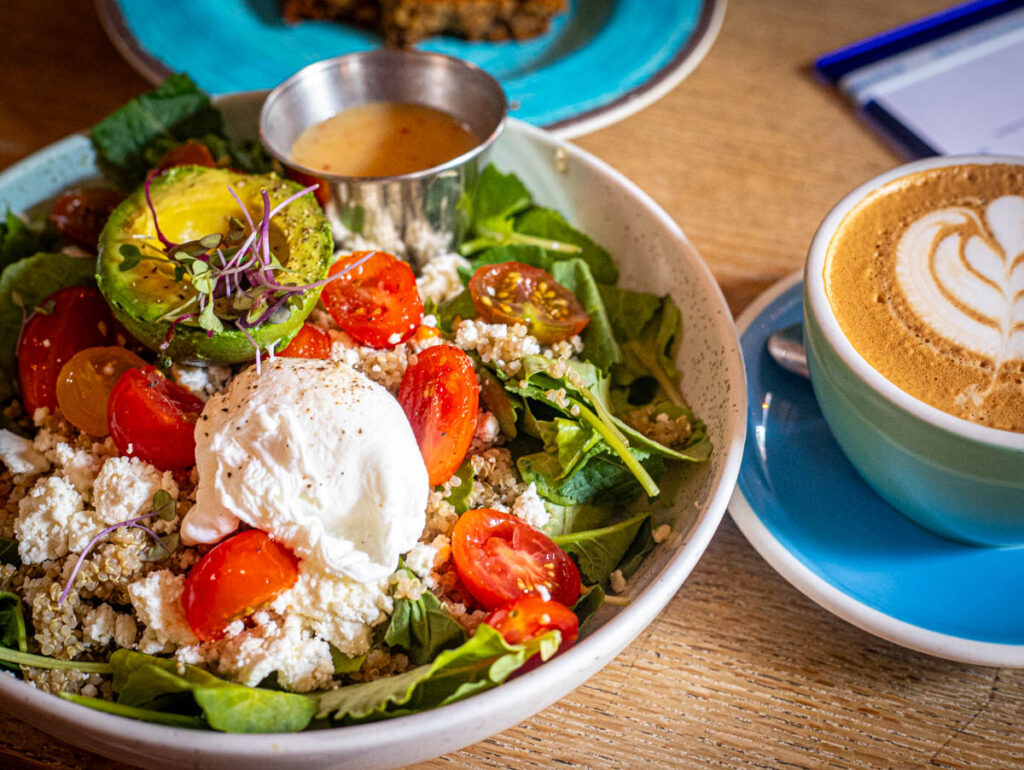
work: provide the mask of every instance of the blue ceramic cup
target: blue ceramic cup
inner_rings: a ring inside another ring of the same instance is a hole
[[[901,177],[929,169],[966,164],[1005,163],[1024,166],[1024,158],[989,156],[944,156],[907,164],[881,175],[855,189],[835,206],[821,224],[810,246],[804,274],[804,321],[808,360],[814,391],[824,417],[840,446],[861,475],[886,501],[917,523],[941,535],[964,542],[993,546],[1024,546],[1024,433],[995,429],[951,415],[908,394],[876,371],[846,338],[826,295],[824,272],[828,246],[844,217],[875,190]]]

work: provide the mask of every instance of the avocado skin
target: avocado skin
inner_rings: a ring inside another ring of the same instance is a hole
[[[156,320],[195,294],[189,282],[173,280],[173,267],[147,259],[129,271],[120,271],[120,245],[139,242],[131,237],[136,234],[156,235],[146,201],[144,187],[140,187],[113,212],[100,236],[97,265],[97,282],[115,317],[138,341],[157,351],[166,338],[172,322]],[[263,209],[259,190],[266,189],[274,206],[303,188],[298,184],[274,175],[246,175],[226,170],[181,165],[152,180],[150,192],[164,235],[174,242],[192,240],[214,232],[226,232],[230,215],[245,220],[227,189],[229,185],[240,196],[256,224]],[[297,272],[279,280],[302,284],[314,283],[324,278],[333,259],[333,238],[321,207],[311,193],[290,204],[271,220],[275,253],[287,252],[286,266]],[[251,361],[256,355],[252,344],[242,331],[229,325],[211,338],[204,330],[187,322],[177,325],[170,344],[162,353],[177,361],[229,364]],[[285,323],[262,325],[249,331],[260,349],[282,349],[294,336],[319,299],[321,287],[304,292],[288,301],[293,313]]]

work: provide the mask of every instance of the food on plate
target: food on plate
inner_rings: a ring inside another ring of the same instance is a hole
[[[470,151],[480,143],[481,139],[446,112],[424,105],[396,102],[373,102],[348,108],[305,129],[292,146],[290,153],[291,159],[297,165],[334,175],[357,177],[385,177],[409,174],[441,165]]]
[[[436,35],[449,34],[476,40],[526,39],[545,33],[552,17],[566,10],[566,0],[281,0],[281,13],[286,20],[294,23],[306,19],[328,19],[350,22],[380,30],[389,46],[408,46],[419,40]]]
[[[102,711],[173,726],[236,732],[278,732],[391,718],[452,703],[529,671],[576,643],[610,592],[620,593],[671,527],[654,508],[668,466],[703,462],[712,450],[705,429],[679,393],[675,354],[682,317],[671,298],[619,288],[613,257],[554,211],[537,205],[518,178],[488,166],[463,196],[468,235],[460,250],[424,264],[418,277],[406,263],[351,236],[334,251],[312,188],[281,179],[253,148],[230,143],[204,94],[179,77],[158,88],[174,99],[139,98],[152,120],[141,124],[123,109],[94,128],[93,139],[111,182],[129,195],[112,214],[92,252],[50,223],[10,216],[0,231],[0,254],[12,254],[0,277],[0,403],[0,664],[37,687]]]

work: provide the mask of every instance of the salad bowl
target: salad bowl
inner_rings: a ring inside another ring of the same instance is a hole
[[[294,733],[244,735],[197,731],[129,721],[56,698],[12,677],[0,676],[0,707],[39,728],[99,754],[147,767],[227,767],[242,764],[248,768],[387,767],[410,763],[458,749],[516,724],[567,694],[604,666],[648,625],[675,594],[702,555],[723,516],[737,477],[745,436],[746,393],[742,361],[731,315],[713,276],[677,225],[642,191],[601,161],[537,128],[513,120],[493,147],[492,162],[502,171],[515,173],[530,189],[539,203],[552,207],[610,251],[618,264],[623,287],[671,294],[683,315],[683,336],[677,357],[685,397],[704,421],[714,448],[710,461],[666,476],[663,493],[652,509],[659,522],[671,524],[671,534],[659,544],[626,586],[624,606],[604,605],[580,643],[540,668],[487,692],[444,707],[388,721]],[[85,135],[72,135],[0,174],[0,210],[27,211],[69,187],[100,175],[92,146]],[[223,96],[216,102],[235,136],[255,136],[264,91]]]

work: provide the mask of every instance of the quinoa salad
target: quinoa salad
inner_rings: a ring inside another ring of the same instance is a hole
[[[70,190],[37,218],[10,211],[0,229],[0,323],[5,323],[0,400],[0,672],[84,706],[160,724],[235,732],[278,732],[387,719],[455,702],[527,672],[575,644],[603,603],[621,603],[630,578],[672,530],[650,513],[667,468],[704,462],[713,450],[702,424],[682,398],[675,358],[685,312],[668,297],[618,288],[614,257],[552,210],[538,206],[516,176],[488,166],[465,194],[466,234],[458,252],[436,256],[418,270],[365,242],[310,179],[289,180],[259,146],[227,140],[215,107],[185,76],[177,76],[94,127],[92,137],[108,178],[96,187]],[[146,109],[159,128],[148,134],[130,119],[130,110]]]

